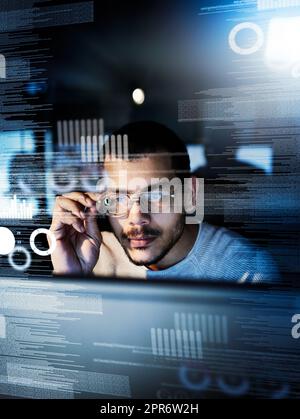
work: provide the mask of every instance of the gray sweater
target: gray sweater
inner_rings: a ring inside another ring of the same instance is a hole
[[[252,244],[246,239],[224,228],[215,227],[203,222],[200,226],[197,238],[193,247],[187,256],[181,261],[172,267],[159,271],[153,271],[143,266],[135,266],[127,257],[123,249],[118,241],[112,233],[104,233],[99,259],[94,271],[95,275],[127,277],[131,277],[143,279],[169,279],[218,280],[240,282],[238,283],[273,282],[278,278],[278,272],[270,256],[264,251]]]

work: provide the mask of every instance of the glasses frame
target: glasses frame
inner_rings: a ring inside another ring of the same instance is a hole
[[[107,215],[112,216],[110,217],[118,218],[123,217],[129,213],[134,203],[138,202],[140,206],[140,200],[142,195],[150,192],[151,193],[153,191],[141,191],[143,192],[135,193],[122,193],[118,195],[122,195],[127,196],[128,200],[127,210],[119,214],[109,213],[109,211],[107,211]],[[170,192],[169,197],[170,198],[174,198],[175,194]],[[108,196],[110,192],[108,192],[104,195]],[[156,212],[151,212],[151,211],[147,213],[154,213],[156,214]],[[157,213],[161,213],[162,212],[157,212]],[[102,198],[105,199],[106,197]]]

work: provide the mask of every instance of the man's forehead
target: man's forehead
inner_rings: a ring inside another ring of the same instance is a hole
[[[128,189],[128,183],[133,188],[139,188],[143,185],[150,185],[153,179],[158,178],[171,178],[175,176],[174,168],[172,170],[171,159],[168,155],[164,157],[148,157],[131,160],[126,160],[116,159],[112,161],[105,161],[104,167],[104,171],[107,177],[113,181],[120,188]]]
[[[153,172],[172,171],[172,163],[170,155],[166,155],[160,156],[161,155],[153,156],[149,157],[147,156],[128,160],[122,159],[114,159],[112,160],[106,159],[104,163],[104,167],[107,172],[117,172],[121,170],[126,170],[128,173],[136,171],[139,168],[143,169],[146,172]]]

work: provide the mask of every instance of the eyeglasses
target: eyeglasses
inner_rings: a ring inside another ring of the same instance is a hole
[[[171,212],[173,203],[174,194],[158,190],[156,191],[147,191],[136,194],[117,193],[111,192],[107,192],[97,204],[97,208],[100,213],[116,217],[127,215],[134,202],[138,202],[141,207],[141,211],[144,213],[158,213]]]

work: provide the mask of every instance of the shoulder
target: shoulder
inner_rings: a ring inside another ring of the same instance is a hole
[[[204,259],[213,271],[215,275],[225,279],[234,279],[240,282],[259,282],[264,281],[268,282],[272,281],[278,277],[278,273],[274,262],[269,254],[265,251],[238,234],[231,231],[223,227],[217,227],[204,223],[202,223],[198,247],[200,255],[199,260]]]

